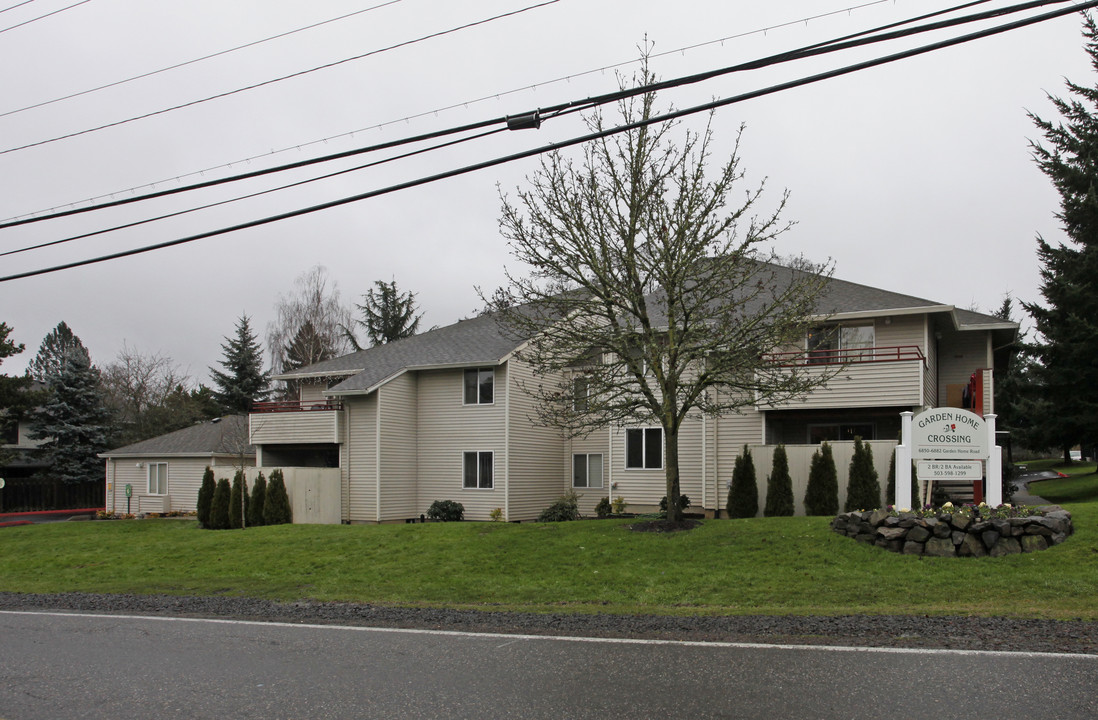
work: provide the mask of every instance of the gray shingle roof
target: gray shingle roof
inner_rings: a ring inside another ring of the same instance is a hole
[[[239,452],[239,443],[246,442],[248,435],[248,416],[234,415],[198,424],[100,454],[104,458],[117,456],[140,455],[189,455],[204,456],[214,454],[235,454]],[[255,447],[247,444],[246,454],[255,455]]]

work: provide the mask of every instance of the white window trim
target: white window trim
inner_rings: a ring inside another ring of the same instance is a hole
[[[572,489],[584,489],[601,490],[605,488],[605,459],[602,453],[572,453]],[[582,486],[576,485],[575,470],[575,457],[584,457],[587,474],[587,484]],[[598,486],[591,485],[590,459],[596,456],[600,458],[600,465],[601,471]]]
[[[664,470],[664,462],[665,448],[661,446],[664,442],[664,429],[660,426],[647,426],[643,427],[633,427],[625,428],[623,435],[623,463],[626,471],[647,470]],[[660,463],[658,467],[650,467],[644,464],[638,467],[629,465],[629,441],[628,439],[630,430],[640,430],[642,439],[642,463],[646,463],[647,459],[647,430],[658,430],[660,433],[660,441],[661,445],[660,454]]]
[[[495,489],[494,485],[495,477],[494,451],[463,451],[461,456],[462,468],[462,491],[491,491]],[[477,456],[477,477],[475,486],[467,486],[465,483],[465,454],[475,453]],[[480,456],[487,454],[491,456],[492,477],[491,481],[492,485],[488,487],[481,487],[480,482]]]
[[[494,405],[496,393],[495,382],[495,376],[496,372],[494,367],[479,367],[475,368],[465,368],[462,374],[462,400],[463,406],[471,407],[484,405],[487,406]],[[487,372],[491,373],[492,381],[492,402],[480,402],[480,392],[479,375],[483,372]],[[476,372],[478,376],[477,397],[477,402],[468,402],[465,392],[466,388],[465,380],[466,376],[469,372]]]
[[[148,495],[160,496],[164,496],[168,494],[168,462],[163,462],[155,463],[151,462],[146,465],[146,490]],[[164,492],[154,491],[152,484],[152,473],[154,468],[160,466],[164,466]]]

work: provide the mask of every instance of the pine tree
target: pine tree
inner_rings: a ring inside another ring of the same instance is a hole
[[[1044,303],[1027,303],[1023,305],[1033,318],[1039,338],[1030,346],[1037,361],[1032,370],[1045,402],[1033,407],[1043,412],[1027,420],[1048,431],[1045,442],[1063,450],[1066,461],[1070,461],[1068,450],[1077,443],[1089,446],[1098,442],[1098,396],[1092,390],[1098,386],[1098,265],[1098,87],[1084,87],[1068,81],[1071,99],[1050,98],[1061,119],[1051,122],[1029,114],[1048,145],[1032,142],[1033,155],[1040,169],[1049,177],[1060,196],[1060,211],[1056,214],[1067,237],[1067,244],[1051,244],[1037,237]],[[1092,66],[1098,71],[1098,29],[1092,16],[1084,15],[1084,35]]]
[[[234,529],[244,528],[247,515],[248,494],[247,487],[243,470],[237,470],[234,477],[231,487],[230,496],[230,527]]]
[[[104,402],[100,386],[99,371],[92,365],[85,349],[73,346],[58,363],[59,373],[50,377],[45,402],[31,414],[32,437],[45,440],[42,448],[51,467],[49,475],[67,483],[103,481],[103,465],[96,455],[109,449],[111,433],[110,413]]]
[[[872,448],[859,437],[855,437],[854,453],[850,463],[845,511],[875,509],[881,506],[878,474],[873,463]]]
[[[36,356],[28,365],[27,374],[36,381],[49,385],[52,377],[58,376],[66,365],[72,351],[81,354],[86,358],[90,357],[89,353],[78,336],[76,336],[68,325],[63,320],[51,331],[44,338]]]
[[[231,339],[226,337],[222,347],[224,359],[219,362],[225,373],[210,367],[210,373],[216,386],[213,395],[225,413],[248,413],[254,402],[266,400],[270,396],[269,374],[262,369],[263,363],[262,350],[251,328],[248,316],[243,314],[237,322],[235,336]]]
[[[743,451],[735,460],[726,508],[730,518],[754,518],[758,512],[758,497],[757,482],[754,465],[749,447],[745,445]]]
[[[213,470],[209,467],[205,467],[196,504],[197,518],[201,527],[209,527],[210,523],[211,507],[213,497],[216,487]]]
[[[25,413],[34,407],[39,401],[38,393],[29,392],[31,378],[24,376],[10,377],[6,375],[0,375],[0,434],[13,423],[17,423]],[[17,344],[9,338],[12,327],[0,321],[0,365],[5,358],[22,353],[25,347],[22,343]],[[5,452],[0,447],[0,465],[6,464]]]
[[[789,473],[787,452],[784,445],[778,445],[774,453],[771,473],[767,482],[767,492],[764,513],[765,517],[782,516],[793,516],[795,511],[791,477]]]
[[[290,342],[284,348],[283,371],[289,371],[331,359],[337,356],[338,350],[323,334],[319,333],[311,321],[306,319],[297,330]]]
[[[363,319],[355,319],[353,323],[365,329],[370,345],[379,345],[412,336],[417,333],[422,314],[417,314],[416,294],[409,292],[400,292],[394,279],[388,283],[380,280],[374,282],[375,287],[363,296],[364,304],[354,306],[362,313]],[[348,340],[357,351],[362,349],[352,328],[344,328]]]
[[[231,525],[230,513],[231,491],[228,479],[222,478],[217,481],[211,502],[209,529],[218,530],[229,529]]]
[[[249,526],[260,526],[264,524],[264,519],[263,519],[267,485],[267,482],[262,472],[259,472],[253,486],[248,507],[247,521]]]
[[[281,469],[275,469],[271,474],[267,490],[264,508],[264,525],[270,525],[292,523],[292,512]]]
[[[819,515],[835,515],[838,511],[838,488],[837,473],[831,447],[827,442],[823,442],[820,449],[814,453],[811,460],[809,477],[804,502],[806,514],[810,516]]]

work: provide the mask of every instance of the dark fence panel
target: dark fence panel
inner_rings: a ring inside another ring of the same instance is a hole
[[[105,504],[105,479],[82,483],[66,483],[47,477],[6,478],[4,488],[0,490],[0,512],[7,513],[92,508],[103,508]]]

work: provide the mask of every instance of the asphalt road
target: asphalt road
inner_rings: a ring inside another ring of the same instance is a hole
[[[864,649],[544,637],[212,620],[0,611],[0,718],[350,718],[354,717],[465,718],[723,717],[772,718],[928,717],[938,719],[975,717],[1089,719],[1098,715],[1098,656],[876,648]]]

